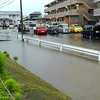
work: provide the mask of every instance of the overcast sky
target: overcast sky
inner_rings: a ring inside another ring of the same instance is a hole
[[[51,2],[54,0],[22,0],[23,8],[23,15],[28,15],[33,12],[36,11],[40,11],[44,16],[44,5],[46,5],[46,4]],[[20,0],[15,0],[14,2],[2,8],[0,8],[0,11],[19,11],[20,9]],[[0,4],[0,6],[1,6],[1,5]]]

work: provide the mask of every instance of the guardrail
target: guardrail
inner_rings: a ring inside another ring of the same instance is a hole
[[[81,56],[92,59],[100,61],[100,51],[89,49],[80,47],[74,46],[63,44],[52,42],[38,39],[28,37],[24,37],[25,41],[27,41],[28,44],[29,42],[35,44],[39,45],[41,48],[41,46],[50,48],[58,50],[62,52],[70,53],[73,54]]]
[[[0,31],[0,39],[5,40],[10,40],[10,33],[7,31],[2,32],[4,31]]]

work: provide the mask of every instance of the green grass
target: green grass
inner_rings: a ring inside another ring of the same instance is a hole
[[[2,84],[0,80],[0,100],[11,100],[11,98],[6,90]]]
[[[15,79],[20,82],[24,84],[24,92],[25,90],[24,96],[24,100],[27,100],[25,99],[30,100],[71,100],[70,97],[66,96],[62,93],[56,89],[51,85],[46,82],[35,75],[29,71],[25,69],[25,68],[21,66],[17,63],[6,57],[7,65],[7,71],[8,69],[14,78]]]

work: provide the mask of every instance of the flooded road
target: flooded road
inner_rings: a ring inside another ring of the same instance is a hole
[[[70,96],[73,100],[100,100],[100,77],[99,79],[100,73],[100,62],[92,60],[77,56],[69,54],[46,48],[37,46],[37,45],[28,44],[24,42],[23,43],[20,41],[16,41],[18,37],[16,32],[13,30],[14,31],[10,31],[11,35],[11,39],[14,41],[0,41],[0,51],[2,51],[7,50],[9,53],[11,58],[15,57],[13,56],[18,56],[19,59],[18,62],[20,64],[33,73],[40,77],[44,80],[51,84],[56,88],[61,91],[66,95]],[[83,39],[81,36],[81,34],[59,34],[59,36],[52,36],[46,35],[48,36],[27,35],[27,36],[44,40],[60,43],[65,44],[69,44],[71,45],[83,47],[98,50],[100,50],[100,41],[99,39],[91,40],[87,39]]]
[[[58,51],[41,47],[38,47],[40,46],[24,43],[26,42],[22,43],[21,41],[7,41],[5,42],[0,42],[0,51],[2,51],[6,50],[10,53],[10,57],[13,58],[13,56],[18,56],[19,60],[18,59],[18,63],[22,65],[33,73],[40,77],[44,80],[51,84],[56,88],[61,91],[66,95],[70,96],[72,99],[73,100],[100,100],[100,62],[94,61],[95,60],[90,60],[85,58],[72,55],[66,53],[62,53]],[[54,41],[58,42],[62,41],[64,43],[74,44],[75,42],[70,41],[66,39],[67,40],[61,38],[61,40],[55,37],[52,37],[53,42]],[[51,37],[50,36],[46,37],[47,36],[40,37],[34,36],[34,37],[43,39],[47,40],[51,39]],[[100,47],[93,44],[94,45],[96,50],[97,49],[100,49]],[[79,46],[82,45],[80,41]],[[94,48],[93,46],[90,47],[93,48]],[[74,40],[77,41],[79,40]],[[70,38],[70,35],[69,36]],[[92,45],[91,43],[90,44]]]

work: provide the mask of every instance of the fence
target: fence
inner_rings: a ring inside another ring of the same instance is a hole
[[[0,31],[0,40],[10,40],[10,33],[8,31],[4,30],[5,31]]]
[[[99,61],[100,61],[100,51],[89,49],[80,47],[74,46],[63,44],[52,42],[38,39],[27,37],[23,37],[25,38],[25,42],[26,40],[28,44],[29,42],[35,44],[39,45],[41,48],[41,46],[50,48],[58,50],[62,52],[70,53],[73,54],[88,58],[93,59]]]

